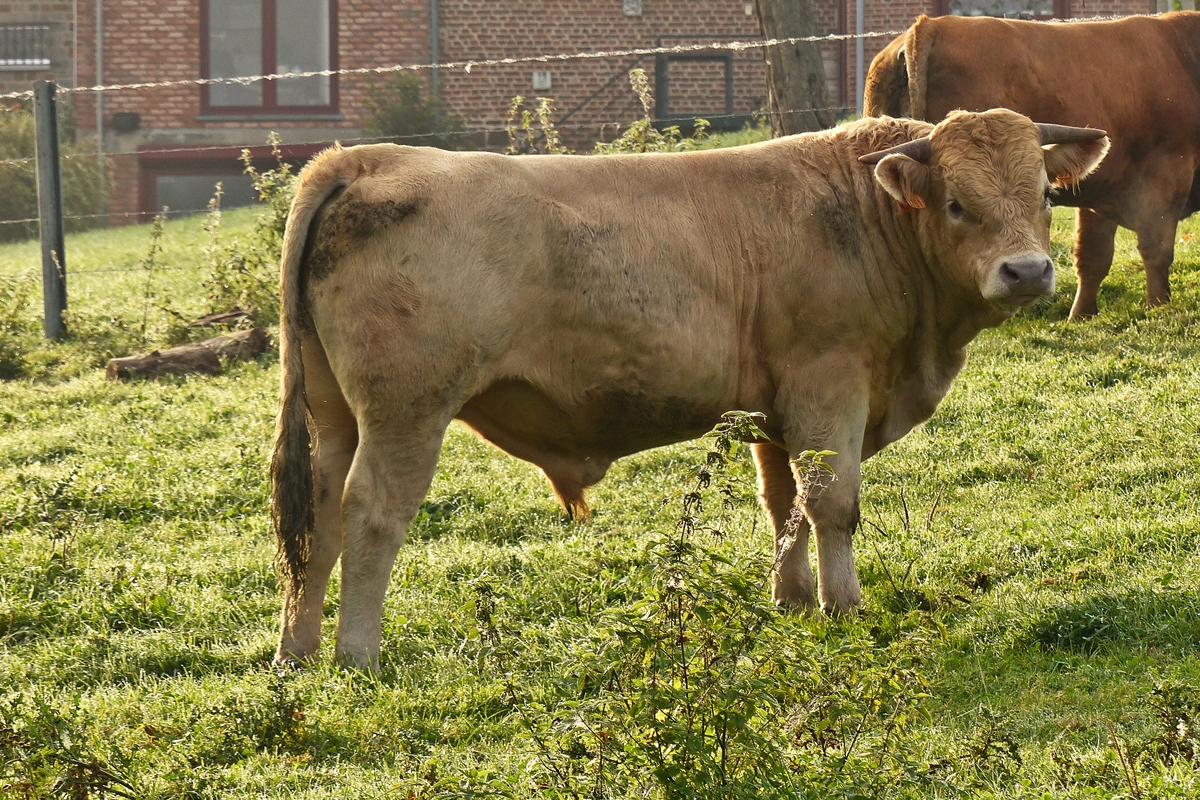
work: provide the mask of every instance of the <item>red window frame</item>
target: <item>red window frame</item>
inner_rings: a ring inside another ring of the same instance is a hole
[[[338,113],[339,101],[338,75],[330,75],[329,80],[329,91],[330,103],[326,105],[281,106],[276,102],[278,81],[270,80],[263,81],[262,104],[249,106],[210,105],[210,85],[201,85],[201,115],[258,116],[304,116],[334,114]],[[276,70],[277,59],[276,40],[276,0],[262,0],[263,60],[261,74],[273,74]],[[209,78],[209,0],[199,0],[200,22],[200,65],[202,78]],[[338,70],[338,0],[328,0],[330,17],[329,24],[330,35],[329,70]]]

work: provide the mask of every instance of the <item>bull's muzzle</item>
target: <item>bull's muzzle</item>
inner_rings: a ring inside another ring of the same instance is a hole
[[[990,299],[1006,304],[1025,305],[1039,298],[1053,294],[1055,287],[1055,273],[1053,263],[1049,257],[1040,253],[1028,253],[1020,255],[1004,257],[998,265]]]

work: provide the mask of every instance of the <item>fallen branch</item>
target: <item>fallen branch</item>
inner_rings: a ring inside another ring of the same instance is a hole
[[[130,380],[134,378],[156,378],[167,375],[205,374],[210,375],[219,374],[223,369],[221,359],[232,360],[247,360],[255,357],[269,347],[270,339],[264,327],[237,332],[146,354],[111,359],[107,364],[106,377],[110,380]]]

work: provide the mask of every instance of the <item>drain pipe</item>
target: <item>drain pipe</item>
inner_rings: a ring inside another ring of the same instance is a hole
[[[104,0],[96,0],[96,85],[104,85]],[[102,91],[96,91],[96,125],[97,147],[97,162],[100,169],[100,181],[103,188],[104,176],[104,144],[103,140],[104,120],[104,95]]]
[[[430,18],[430,62],[434,65],[431,71],[431,94],[435,101],[435,125],[440,127],[441,119],[440,68],[436,65],[440,64],[440,33],[438,0],[430,0],[429,8]]]
[[[856,66],[856,79],[855,83],[856,99],[856,108],[858,116],[862,118],[864,111],[864,46],[863,42],[864,24],[864,0],[856,0],[856,37],[855,44]]]

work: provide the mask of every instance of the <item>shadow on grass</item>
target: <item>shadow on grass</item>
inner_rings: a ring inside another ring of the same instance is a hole
[[[1145,591],[1095,595],[1047,609],[1028,631],[1025,641],[1047,651],[1062,651],[1089,654],[1100,652],[1110,644],[1123,649],[1135,644],[1147,647],[1175,650],[1194,650],[1200,640],[1200,593],[1172,590],[1161,592]]]
[[[453,493],[425,500],[411,526],[408,539],[410,543],[435,541],[452,533],[474,541],[503,545],[533,539],[549,539],[569,533],[575,524],[557,505],[546,504],[538,507],[513,508],[493,497],[486,497],[475,493],[467,488]]]

